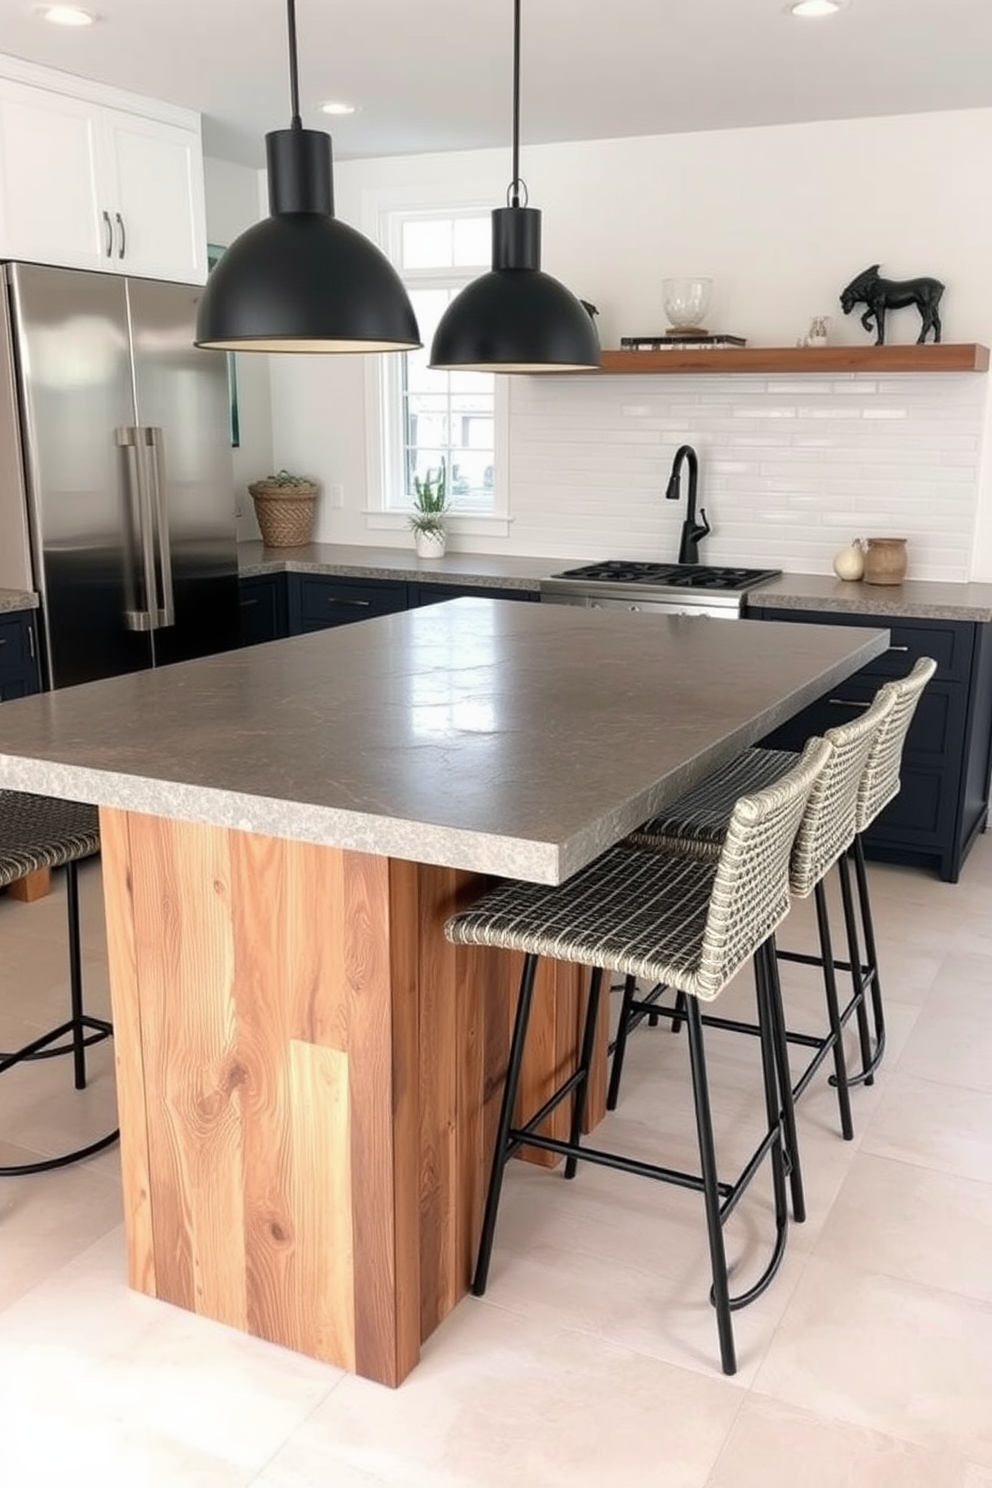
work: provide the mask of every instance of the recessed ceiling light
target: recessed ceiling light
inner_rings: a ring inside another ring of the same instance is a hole
[[[356,112],[356,106],[344,101],[336,101],[332,100],[322,103],[320,106],[321,111],[328,115],[337,116],[344,116],[352,114]]]
[[[92,25],[97,19],[96,15],[79,7],[68,5],[57,4],[36,8],[36,13],[45,21],[55,25],[80,28]]]
[[[790,13],[796,17],[813,18],[824,17],[835,13],[842,8],[846,0],[797,0],[789,6]]]

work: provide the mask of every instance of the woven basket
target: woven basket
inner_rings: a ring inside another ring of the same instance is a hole
[[[271,547],[300,546],[310,542],[316,509],[317,485],[284,486],[262,480],[251,484],[248,489],[253,498],[256,515],[264,544]]]

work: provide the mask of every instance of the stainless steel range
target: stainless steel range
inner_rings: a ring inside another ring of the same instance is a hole
[[[708,615],[723,618],[738,618],[745,592],[777,576],[781,571],[683,564],[612,560],[564,571],[541,581],[541,598],[543,602],[672,614]]]

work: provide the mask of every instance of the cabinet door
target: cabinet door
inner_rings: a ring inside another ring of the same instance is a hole
[[[104,109],[107,193],[111,201],[114,232],[113,265],[120,273],[203,284],[207,277],[203,168],[199,132],[116,110]]]
[[[272,574],[247,577],[240,581],[241,633],[243,646],[249,646],[285,637],[287,633],[286,592],[286,574]]]
[[[35,637],[35,618],[33,613],[19,613],[0,617],[0,702],[33,694],[40,690],[40,675]]]
[[[101,111],[97,106],[55,93],[0,79],[0,258],[92,269],[111,268],[112,222],[109,205],[102,200],[99,175],[103,153]]]

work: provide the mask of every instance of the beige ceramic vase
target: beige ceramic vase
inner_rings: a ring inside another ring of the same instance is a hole
[[[899,585],[906,577],[907,567],[906,538],[870,537],[865,540],[864,582],[879,585]]]

